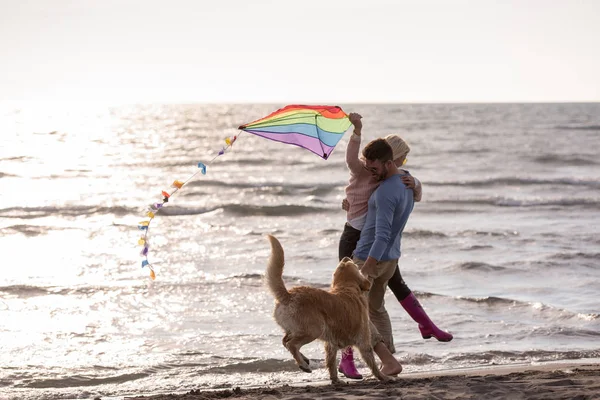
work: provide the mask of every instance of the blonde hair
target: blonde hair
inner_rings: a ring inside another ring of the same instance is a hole
[[[410,148],[406,142],[401,138],[397,135],[393,134],[385,137],[386,142],[389,144],[392,149],[393,153],[393,159],[394,161],[401,158],[406,160],[406,157],[410,151]]]

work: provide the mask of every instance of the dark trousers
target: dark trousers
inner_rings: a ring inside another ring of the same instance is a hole
[[[349,257],[352,258],[353,253],[360,238],[361,231],[354,228],[347,223],[346,223],[339,242],[339,261],[345,257]],[[411,294],[411,290],[406,284],[401,276],[398,265],[396,265],[395,272],[388,282],[388,287],[391,289],[398,301],[404,300],[407,296]]]

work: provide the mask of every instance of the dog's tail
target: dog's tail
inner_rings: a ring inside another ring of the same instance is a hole
[[[290,298],[290,294],[286,288],[282,278],[284,265],[284,251],[279,241],[273,236],[267,235],[271,245],[271,253],[265,275],[267,285],[277,301],[281,303],[287,303]]]

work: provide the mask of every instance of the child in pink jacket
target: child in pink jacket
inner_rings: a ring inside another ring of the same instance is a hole
[[[366,219],[369,198],[379,183],[373,179],[371,173],[365,169],[364,161],[359,158],[359,151],[361,139],[362,124],[360,115],[352,112],[348,117],[354,126],[354,131],[347,146],[346,155],[346,161],[350,174],[349,183],[345,190],[346,196],[342,206],[347,212],[347,220],[339,244],[339,260],[346,256],[351,258],[359,238]],[[439,341],[447,342],[453,339],[452,335],[439,329],[429,318],[412,292],[404,282],[397,265],[394,275],[388,282],[388,286],[406,311],[418,325],[423,339],[434,337]],[[407,144],[397,135],[388,135],[385,139],[393,150],[393,160],[399,168],[406,162],[406,157],[410,150]],[[354,364],[352,348],[349,347],[343,351],[339,369],[347,378],[356,379],[362,379],[362,375],[357,370]],[[402,177],[404,184],[413,189],[415,202],[421,201],[422,187],[420,182],[406,171],[406,175]],[[389,351],[394,352],[393,343]]]

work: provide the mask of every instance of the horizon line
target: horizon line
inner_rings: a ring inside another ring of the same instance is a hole
[[[156,106],[163,105],[269,105],[287,105],[291,104],[308,105],[394,105],[533,105],[537,104],[541,105],[548,104],[600,104],[600,100],[570,100],[558,101],[554,100],[546,101],[532,101],[528,100],[516,101],[362,101],[292,101],[221,101],[223,100],[214,101],[120,101],[67,100],[61,101],[34,100],[32,101],[0,101],[0,108],[10,108],[14,110],[31,106],[50,106],[47,108],[55,108],[61,105],[68,105],[110,107],[119,107],[152,105]]]

